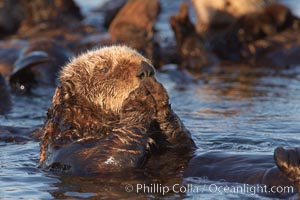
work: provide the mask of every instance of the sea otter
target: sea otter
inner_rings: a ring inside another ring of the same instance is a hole
[[[182,59],[181,64],[183,68],[188,70],[193,73],[201,72],[201,68],[206,66],[206,63],[213,65],[219,61],[219,65],[228,62],[253,64],[256,66],[265,66],[276,67],[291,66],[299,63],[299,49],[300,40],[295,36],[300,31],[299,27],[300,21],[298,17],[292,14],[291,10],[282,4],[271,4],[267,6],[262,10],[257,12],[245,14],[235,19],[232,23],[221,28],[216,29],[212,28],[198,34],[196,31],[196,27],[192,24],[189,15],[187,3],[182,3],[178,14],[170,17],[170,23],[175,35],[176,42]]]
[[[40,159],[40,166],[45,169],[83,175],[116,173],[141,168],[150,171],[162,171],[167,174],[172,170],[178,173],[182,173],[184,177],[207,177],[212,180],[224,179],[228,181],[248,183],[252,184],[257,183],[265,184],[269,186],[277,185],[281,186],[290,184],[286,177],[276,168],[271,155],[228,154],[223,152],[215,153],[210,152],[197,156],[189,157],[196,147],[189,132],[171,108],[166,90],[155,78],[155,71],[150,61],[132,49],[122,46],[113,46],[91,51],[76,58],[63,68],[59,78],[60,84],[57,88],[53,97],[52,103],[48,111],[46,122],[42,129]],[[189,163],[184,161],[190,159]]]
[[[208,0],[192,0],[193,5],[195,9],[197,22],[196,26],[198,33],[203,33],[211,29],[215,30],[224,28],[235,22],[237,18],[238,18],[246,14],[258,12],[262,11],[265,7],[277,1],[275,0],[241,0],[237,1],[233,0],[216,0],[212,1]]]
[[[35,88],[42,86],[52,86],[52,87],[56,86],[57,73],[60,69],[73,55],[73,54],[70,50],[53,39],[41,37],[30,40],[27,46],[22,49],[19,54],[13,65],[13,69],[10,75],[9,80],[10,85],[13,91],[21,94],[28,93],[32,92]]]
[[[77,174],[87,174],[117,172],[144,166],[152,151],[161,148],[180,148],[193,149],[195,145],[189,133],[169,105],[167,92],[164,88],[155,78],[155,71],[150,61],[134,50],[124,46],[110,46],[87,52],[72,61],[60,71],[59,84],[53,97],[52,103],[48,111],[46,121],[42,130],[42,138],[40,156],[40,166],[46,169],[55,170],[62,170]]]
[[[298,190],[299,193],[300,191],[300,148],[285,149],[281,147],[279,147],[275,150],[274,155],[274,157],[276,164],[281,171],[285,174]]]

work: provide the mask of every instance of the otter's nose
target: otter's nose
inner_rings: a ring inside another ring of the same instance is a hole
[[[142,79],[146,77],[149,77],[154,76],[155,72],[153,66],[152,66],[148,63],[144,61],[142,61],[141,64],[141,66],[138,72],[137,73],[137,77],[141,78]]]

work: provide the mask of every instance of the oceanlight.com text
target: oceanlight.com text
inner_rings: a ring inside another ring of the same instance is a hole
[[[247,184],[232,185],[228,185],[220,184],[222,185],[214,184],[200,184],[202,185],[194,184],[185,184],[187,185],[176,184],[169,186],[158,183],[154,183],[150,184],[129,184],[125,186],[125,192],[133,192],[139,194],[158,194],[165,195],[169,193],[201,193],[208,192],[215,193],[250,194],[270,194],[283,193],[287,193],[291,194],[295,192],[295,188],[291,186],[270,186],[258,184],[253,185]]]

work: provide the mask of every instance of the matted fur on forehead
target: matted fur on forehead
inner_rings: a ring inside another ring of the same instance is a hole
[[[116,66],[120,61],[129,60],[132,62],[137,62],[137,63],[143,60],[149,63],[151,63],[150,61],[137,52],[137,51],[126,46],[106,46],[108,47],[103,47],[95,50],[91,50],[87,52],[82,54],[73,60],[65,67],[64,67],[60,73],[60,80],[66,80],[72,77],[76,74],[85,72],[89,74],[90,75],[92,75],[94,68],[100,65],[105,61],[110,61],[113,66]]]

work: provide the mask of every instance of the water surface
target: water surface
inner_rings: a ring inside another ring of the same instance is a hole
[[[174,65],[167,65],[163,71],[158,73],[158,79],[164,84],[170,95],[170,99],[173,108],[190,131],[199,149],[197,153],[207,152],[211,150],[220,151],[272,154],[277,146],[291,147],[300,145],[300,66],[291,66],[287,68],[275,69],[251,66],[233,66],[213,67],[209,70],[205,70],[195,79],[189,75],[176,71]],[[163,196],[156,194],[138,194],[126,192],[125,188],[127,184],[148,183],[160,183],[164,185],[168,185],[182,182],[181,178],[175,174],[168,175],[164,174],[159,177],[141,173],[129,174],[125,177],[121,175],[113,177],[78,177],[45,172],[37,168],[39,153],[39,143],[34,141],[22,140],[15,142],[0,142],[0,199],[134,199],[159,199]],[[13,109],[11,113],[0,117],[0,126],[22,127],[22,133],[26,136],[35,128],[42,125],[53,94],[53,88],[41,91],[39,95],[25,97],[13,96]],[[250,194],[235,194],[213,193],[206,190],[201,192],[181,194],[170,193],[163,198],[167,199],[239,199],[268,198]],[[160,21],[157,26],[162,27],[163,37],[167,38],[172,36],[167,25],[163,26],[168,16],[161,16]],[[205,183],[212,183],[208,180],[199,179],[191,181],[200,187]],[[299,1],[286,1],[295,8],[299,8]],[[179,5],[178,0],[174,4]]]

